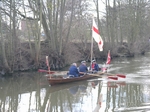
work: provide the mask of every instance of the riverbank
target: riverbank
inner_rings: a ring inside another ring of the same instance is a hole
[[[65,68],[70,66],[70,64],[74,62],[79,63],[83,60],[84,60],[90,63],[91,55],[90,51],[91,49],[90,43],[86,43],[86,48],[84,44],[82,43],[69,43],[66,45],[67,47],[63,49],[63,53],[60,55],[55,51],[49,50],[48,45],[48,43],[43,42],[41,45],[39,60],[36,60],[34,56],[33,58],[33,53],[31,56],[29,44],[25,43],[21,43],[23,44],[19,51],[17,52],[15,58],[14,63],[9,72],[7,70],[2,64],[1,62],[0,67],[0,73],[1,75],[12,74],[15,72],[23,72],[36,71],[40,68],[43,69],[47,69],[47,66],[45,61],[45,57],[48,56],[49,58],[49,63],[51,70],[62,70]],[[144,55],[148,50],[148,48],[139,50],[140,51],[136,50],[133,53],[133,49],[130,49],[127,44],[116,44],[115,47],[110,47],[112,46],[108,43],[105,43],[104,45],[104,49],[101,53],[99,50],[96,43],[94,43],[93,52],[93,58],[97,60],[97,61],[106,62],[108,51],[109,50],[110,50],[111,58],[112,60],[119,57],[133,57],[136,55]],[[21,52],[21,53],[19,56],[18,54]]]

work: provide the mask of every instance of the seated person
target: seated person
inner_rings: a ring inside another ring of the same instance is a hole
[[[92,71],[93,72],[98,72],[100,69],[99,65],[97,64],[95,60],[92,60],[92,66],[91,64],[90,68]]]
[[[88,69],[86,65],[86,61],[82,61],[80,66],[79,67],[79,74],[82,75],[86,74],[88,71]]]
[[[78,77],[79,75],[78,68],[77,70],[77,65],[78,64],[74,63],[70,66],[68,75],[73,75],[74,77]]]

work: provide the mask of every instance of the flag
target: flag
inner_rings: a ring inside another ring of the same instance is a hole
[[[93,21],[92,32],[92,36],[94,39],[98,44],[99,50],[102,51],[103,51],[103,41],[101,37],[97,26],[93,17]]]
[[[110,64],[111,60],[110,51],[109,49],[108,54],[106,64]]]
[[[46,64],[48,68],[48,73],[50,73],[50,68],[49,63],[48,56],[46,56]],[[51,79],[51,76],[50,77]]]
[[[47,57],[46,55],[46,65],[49,67],[48,55]]]

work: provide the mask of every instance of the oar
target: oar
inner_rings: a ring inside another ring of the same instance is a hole
[[[117,76],[122,78],[126,78],[126,75],[120,74],[114,74],[108,73],[104,73],[104,74],[112,76]]]
[[[101,78],[103,77],[98,74],[86,74],[89,75],[96,76]]]
[[[103,71],[102,73],[96,74],[87,74],[89,75],[96,76],[101,78],[105,76],[101,76],[100,74],[104,74]],[[115,80],[118,80],[118,77],[116,76],[106,76],[107,78]]]
[[[126,78],[126,75],[121,74],[117,74],[115,75],[122,78]]]
[[[39,69],[38,68],[38,72],[47,72],[47,70]]]
[[[118,77],[116,76],[108,76],[109,79],[118,80]]]
[[[38,72],[44,72],[50,74],[56,73],[54,72],[56,71],[51,71],[40,69],[38,69]]]
[[[101,75],[104,74],[109,75],[108,78],[111,79],[118,80],[118,77],[125,78],[126,78],[126,75],[120,74],[114,74],[102,72],[97,74]]]
[[[96,72],[88,71],[87,74],[93,74],[102,75],[106,73],[104,72],[99,72],[101,71]]]

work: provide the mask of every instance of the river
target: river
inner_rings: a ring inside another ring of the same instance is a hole
[[[4,78],[0,78],[0,112],[150,112],[150,69],[149,71],[150,65],[150,53],[146,53],[144,56],[137,56],[133,58],[127,58],[123,57],[112,60],[110,68],[110,73],[115,74],[121,74],[126,75],[126,78],[119,78],[118,80],[114,80],[106,78],[99,78],[83,81],[73,83],[65,84],[54,86],[49,86],[48,81],[47,81],[44,73],[32,72],[34,73],[18,73],[11,77]]]

